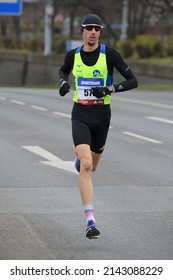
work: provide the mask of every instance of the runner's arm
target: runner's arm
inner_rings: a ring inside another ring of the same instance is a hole
[[[121,82],[114,85],[115,92],[121,92],[129,90],[137,87],[138,86],[138,82],[137,79],[133,73],[130,68],[125,62],[122,57],[120,53],[113,49],[109,49],[108,52],[108,67],[112,68],[112,67],[116,69],[125,79],[125,80]]]
[[[74,51],[72,50],[68,52],[67,52],[66,56],[65,56],[63,65],[60,68],[58,72],[59,76],[59,80],[61,81],[65,80],[63,81],[68,81],[69,76],[73,67],[74,57]]]

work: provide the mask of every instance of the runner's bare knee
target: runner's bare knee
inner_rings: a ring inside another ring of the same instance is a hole
[[[86,172],[92,172],[92,168],[93,168],[92,164],[92,160],[85,158],[82,160],[81,161],[81,165],[82,169]]]

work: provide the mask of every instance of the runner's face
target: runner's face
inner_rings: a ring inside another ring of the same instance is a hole
[[[96,31],[94,27],[91,31],[90,31],[85,28],[83,30],[83,38],[84,44],[90,46],[94,46],[98,44],[99,36],[100,38],[100,32],[102,31]]]

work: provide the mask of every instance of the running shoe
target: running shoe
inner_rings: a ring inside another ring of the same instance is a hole
[[[77,147],[73,146],[73,150],[75,154],[76,158],[75,162],[75,166],[76,170],[80,173],[80,162],[79,157],[77,153],[76,148]]]
[[[88,224],[87,225],[86,233],[86,237],[90,239],[97,239],[100,234],[100,232],[95,223],[93,220],[89,220]]]
[[[75,166],[76,170],[80,173],[80,161],[81,160],[77,159],[75,161]]]

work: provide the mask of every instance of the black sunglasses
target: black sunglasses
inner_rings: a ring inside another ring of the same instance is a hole
[[[87,25],[84,27],[87,31],[92,31],[93,29],[94,28],[96,32],[97,32],[101,31],[102,27],[101,26]]]

